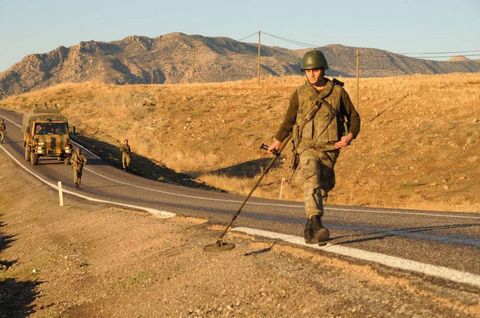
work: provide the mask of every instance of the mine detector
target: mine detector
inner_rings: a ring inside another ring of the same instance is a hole
[[[71,144],[67,117],[60,114],[59,110],[55,109],[34,109],[33,112],[24,115],[21,128],[23,135],[25,159],[33,165],[38,164],[39,157],[56,157],[59,161],[64,160],[65,164],[69,164],[73,149]]]

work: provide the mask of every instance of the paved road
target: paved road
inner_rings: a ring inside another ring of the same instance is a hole
[[[442,212],[336,206],[326,208],[325,223],[331,230],[334,238],[332,244],[357,248],[362,250],[380,253],[425,263],[442,266],[479,275],[480,271],[480,212],[464,213],[454,212],[450,213]],[[23,158],[23,149],[20,129],[13,122],[19,125],[21,121],[21,115],[5,110],[0,110],[0,116],[7,119],[8,133],[3,148],[33,171],[54,183],[61,181],[66,189],[96,198],[149,207],[182,215],[205,218],[212,222],[226,224],[244,199],[240,196],[195,189],[153,181],[123,172],[91,154],[87,154],[89,162],[82,181],[82,187],[78,189],[73,188],[71,168],[51,159],[41,159],[39,165],[31,167]],[[305,219],[301,204],[294,202],[252,198],[234,225],[302,236]]]

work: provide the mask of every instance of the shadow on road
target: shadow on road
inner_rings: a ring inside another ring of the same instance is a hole
[[[337,245],[343,245],[371,241],[376,240],[380,240],[391,237],[407,237],[419,239],[423,239],[462,245],[466,245],[480,247],[480,240],[463,235],[457,234],[442,235],[425,233],[430,231],[480,227],[480,223],[472,223],[464,224],[451,224],[431,226],[413,227],[393,229],[377,230],[371,227],[360,227],[356,226],[351,228],[347,226],[335,226],[335,228],[345,230],[353,230],[357,231],[362,230],[366,230],[366,233],[348,235],[333,237],[332,240],[347,239],[347,240],[331,243]]]
[[[270,162],[272,158],[267,157],[266,158],[262,158],[249,161],[216,170],[209,172],[209,174],[226,176],[231,177],[253,178],[264,171],[262,169]],[[282,165],[282,161],[283,160],[279,159],[274,162],[273,168],[277,168]]]
[[[189,175],[183,173],[179,173],[167,167],[160,163],[155,162],[134,152],[133,151],[131,164],[128,171],[134,174],[151,179],[157,180],[163,182],[172,183],[197,188],[216,191],[222,191],[218,189],[192,179]],[[102,165],[106,162],[122,170],[121,153],[118,146],[114,145],[88,137],[78,134],[70,136],[73,140],[101,157],[102,159],[88,159],[88,165]]]
[[[23,142],[22,140],[18,141],[13,141],[15,140],[8,139],[8,137],[2,142],[4,143],[0,143],[0,144],[5,145],[9,145],[18,144],[22,146],[23,146]]]
[[[40,282],[33,281],[29,280],[25,281],[20,281],[12,277],[8,277],[8,273],[4,275],[8,269],[16,264],[18,260],[10,260],[0,259],[0,318],[13,317],[24,317],[34,313],[34,307],[33,302],[38,295],[37,288]],[[14,240],[15,235],[8,235],[4,234],[2,229],[0,233],[0,252],[10,247]],[[0,228],[4,227],[6,223],[0,222]]]

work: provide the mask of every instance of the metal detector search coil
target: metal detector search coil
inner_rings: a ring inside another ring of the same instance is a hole
[[[224,242],[220,240],[213,244],[209,244],[204,246],[204,250],[210,252],[220,252],[224,251],[231,250],[236,247],[234,243]]]

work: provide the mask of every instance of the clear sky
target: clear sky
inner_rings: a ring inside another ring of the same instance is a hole
[[[0,71],[5,70],[28,54],[47,52],[61,45],[68,46],[74,45],[83,40],[111,41],[121,39],[129,35],[142,35],[152,37],[172,32],[179,32],[209,36],[223,36],[238,39],[260,30],[283,37],[307,43],[322,45],[331,44],[378,48],[396,52],[431,52],[480,50],[480,0],[382,0],[301,1],[295,0],[197,0],[139,0],[135,1],[113,0],[0,0]],[[262,40],[264,44],[295,48],[299,47],[265,35]],[[246,40],[254,43],[257,37],[253,36]]]

